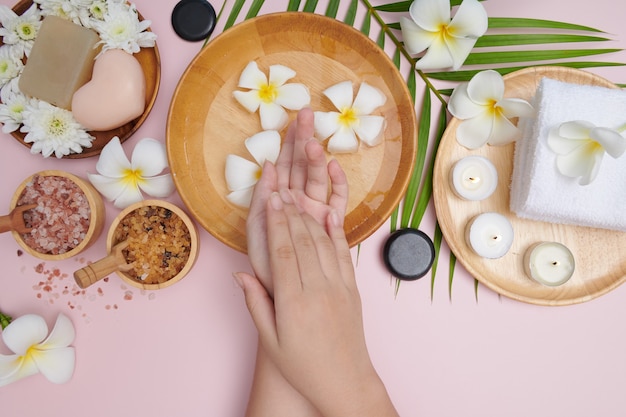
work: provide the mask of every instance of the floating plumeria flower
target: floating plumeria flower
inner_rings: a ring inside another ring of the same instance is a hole
[[[269,78],[258,68],[256,61],[251,61],[242,72],[237,86],[249,91],[233,91],[233,97],[252,114],[259,110],[261,125],[264,130],[281,130],[288,122],[288,116],[285,108],[291,110],[299,110],[310,104],[310,96],[308,88],[304,84],[294,83],[285,84],[290,79],[296,76],[296,72],[284,65],[270,65],[269,70]]]
[[[54,154],[58,159],[71,153],[81,153],[83,149],[91,147],[94,138],[74,119],[70,111],[56,107],[44,101],[36,100],[31,100],[22,112],[23,124],[20,131],[26,134],[23,142],[32,143],[31,153],[41,153],[45,158]]]
[[[7,44],[0,46],[0,88],[2,88],[20,75],[24,67],[24,65],[21,59],[21,55],[15,47]]]
[[[97,190],[107,199],[114,202],[114,206],[121,209],[143,200],[142,191],[153,197],[163,198],[168,196],[173,192],[175,187],[170,173],[158,175],[168,167],[166,150],[162,143],[153,138],[144,138],[137,143],[132,153],[131,161],[129,161],[121,145],[119,138],[115,135],[102,150],[96,165],[97,174],[88,174],[88,178]]]
[[[0,90],[0,121],[3,125],[2,130],[3,133],[10,133],[19,129],[23,122],[23,112],[32,101],[18,90],[14,90],[7,87]]]
[[[367,145],[374,146],[381,142],[385,123],[384,116],[370,114],[375,110],[386,103],[387,98],[380,90],[362,81],[354,100],[352,81],[344,81],[328,88],[323,93],[331,101],[338,111],[324,112],[315,112],[314,126],[316,136],[322,140],[330,137],[326,149],[331,153],[346,153],[357,152],[359,145],[358,138]]]
[[[551,150],[558,154],[556,161],[557,167],[560,173],[568,177],[579,178],[579,185],[589,185],[597,176],[605,153],[616,159],[623,155],[626,150],[626,139],[616,130],[597,126],[587,121],[569,121],[550,129],[547,142]]]
[[[13,353],[12,355],[0,355],[0,387],[7,385],[22,378],[40,373],[51,382],[59,384],[69,381],[72,377],[75,365],[75,348],[71,346],[75,337],[75,330],[69,318],[63,314],[59,314],[53,329],[49,334],[46,322],[40,315],[28,314],[13,320],[2,332],[2,337],[5,344]]]
[[[530,117],[534,115],[534,109],[527,101],[517,98],[504,98],[504,82],[502,77],[497,71],[487,70],[478,73],[467,83],[460,84],[453,92],[450,98],[448,108],[451,114],[459,119],[463,120],[456,129],[456,136],[458,143],[470,149],[476,149],[487,143],[491,145],[503,145],[517,140],[521,135],[521,130],[508,119],[516,117]]]
[[[485,33],[488,27],[488,18],[484,7],[476,0],[464,0],[451,21],[450,0],[415,0],[411,5],[409,11],[411,19],[402,16],[400,23],[405,45],[409,53],[416,54],[428,49],[424,56],[420,58],[416,65],[417,69],[427,70],[449,68],[456,70],[463,64],[479,37]]]
[[[225,174],[227,186],[230,193],[225,197],[233,204],[244,207],[249,207],[251,200],[254,186],[261,177],[263,164],[267,161],[275,163],[279,155],[281,144],[280,134],[275,130],[267,130],[256,134],[246,139],[244,143],[246,148],[256,161],[256,163],[237,155],[229,154],[227,157],[225,167]]]
[[[139,15],[134,4],[129,5],[125,3],[109,2],[105,13],[102,20],[93,20],[93,27],[99,34],[101,38],[102,51],[110,49],[121,49],[131,54],[137,53],[142,48],[154,47],[156,40],[156,34],[147,30],[151,24],[151,20],[139,20]]]
[[[0,5],[0,35],[3,39],[3,43],[7,45],[13,45],[17,50],[20,57],[24,55],[29,56],[31,50],[38,32],[41,25],[41,16],[37,4],[33,4],[22,15],[18,15],[11,9],[8,6]]]

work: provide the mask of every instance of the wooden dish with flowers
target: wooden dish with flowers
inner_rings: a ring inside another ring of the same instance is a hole
[[[109,130],[94,130],[82,129],[81,135],[89,137],[90,146],[84,146],[85,139],[74,149],[66,150],[63,154],[57,153],[56,156],[68,159],[74,159],[85,158],[99,155],[102,149],[110,139],[116,136],[123,142],[131,136],[141,126],[148,116],[155,102],[160,82],[160,57],[156,42],[154,42],[152,47],[142,47],[136,52],[131,54],[140,64],[145,81],[145,103],[142,114],[130,121]],[[10,134],[19,142],[31,149],[32,154],[41,152],[33,148],[33,142],[26,139],[27,133],[21,131],[23,126],[18,120],[9,120],[13,128],[7,128],[7,122],[3,120],[4,126],[3,131]],[[21,16],[33,6],[33,0],[20,0],[12,9],[16,15]],[[130,7],[129,13],[134,13],[139,22],[147,23],[139,12],[135,11],[133,3],[128,3],[124,6]],[[149,34],[153,39],[157,38],[148,28],[144,29],[143,34]],[[101,5],[108,5],[108,1],[93,2],[92,6]],[[5,43],[3,37],[0,37],[0,49]],[[1,106],[6,100],[6,94],[2,94]],[[26,55],[21,60],[24,65],[27,61]],[[38,2],[40,8],[45,2]],[[93,13],[89,7],[86,13]],[[4,113],[13,111],[8,108]],[[105,11],[98,8],[98,13]]]

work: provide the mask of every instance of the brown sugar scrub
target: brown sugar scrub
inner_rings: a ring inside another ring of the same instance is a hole
[[[89,229],[91,218],[91,208],[87,197],[80,187],[69,178],[58,176],[45,176],[36,174],[25,186],[18,200],[17,205],[37,204],[36,208],[24,212],[24,219],[27,227],[32,228],[29,233],[24,233],[20,235],[25,244],[38,253],[56,255],[67,253],[77,247],[85,238]]]
[[[132,268],[124,273],[128,276],[143,284],[161,284],[178,275],[186,265],[190,257],[192,242],[190,231],[184,221],[176,213],[165,207],[147,205],[136,209],[127,214],[119,223],[114,232],[113,237],[113,243],[126,242],[127,246],[122,250],[125,260]]]

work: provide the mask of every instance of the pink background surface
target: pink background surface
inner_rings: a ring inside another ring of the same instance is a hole
[[[594,301],[566,307],[541,307],[509,300],[480,285],[476,302],[473,280],[460,264],[457,268],[451,302],[448,297],[447,250],[443,250],[432,302],[429,278],[402,285],[396,297],[393,284],[380,259],[380,250],[390,228],[387,223],[362,244],[357,271],[363,302],[367,341],[374,362],[401,416],[623,416],[626,409],[626,358],[626,327],[621,322],[626,313],[626,287],[621,287]],[[18,246],[9,234],[0,235],[0,309],[14,316],[30,313],[42,314],[51,325],[59,311],[68,315],[75,323],[77,362],[74,376],[68,384],[53,385],[39,374],[0,389],[0,413],[2,417],[55,416],[241,416],[244,411],[251,380],[257,337],[240,292],[231,278],[232,271],[249,269],[246,257],[230,249],[201,229],[201,251],[195,267],[185,279],[168,289],[148,293],[127,286],[115,275],[79,294],[73,292],[72,272],[105,255],[104,237],[77,259],[58,262],[41,262],[27,255],[17,256]],[[135,0],[138,8],[157,34],[162,64],[161,86],[154,109],[141,129],[124,145],[128,153],[139,138],[152,137],[163,141],[168,107],[178,79],[202,45],[179,40],[170,26],[170,14],[177,0]],[[559,0],[504,0],[484,2],[490,16],[544,18],[588,25],[606,30],[615,41],[606,47],[626,47],[625,2],[611,0],[577,1]],[[44,159],[31,153],[9,135],[2,135],[0,198],[7,212],[12,193],[24,178],[41,169],[62,169],[82,176],[94,170],[96,158],[81,160]],[[626,82],[625,68],[592,70],[616,83]],[[286,9],[287,0],[266,2],[261,13]],[[435,214],[431,206],[421,228],[432,236]],[[626,53],[620,52],[599,59],[626,63]],[[118,210],[107,203],[107,229]],[[52,291],[43,291],[41,283],[51,277]],[[317,11],[323,14],[327,2],[320,1]],[[182,205],[177,194],[168,199]],[[213,1],[217,11],[223,2]],[[53,277],[55,268],[61,277]]]

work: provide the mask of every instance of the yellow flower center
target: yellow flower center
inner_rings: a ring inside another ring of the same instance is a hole
[[[502,116],[502,107],[498,105],[498,101],[494,99],[491,99],[487,104],[487,108],[491,115],[496,116]]]
[[[266,103],[270,103],[274,102],[278,94],[277,87],[270,83],[260,86],[258,92],[259,98]]]
[[[35,38],[37,33],[36,29],[35,28],[31,23],[25,22],[24,21],[17,29],[18,34],[21,39],[26,40],[31,40]]]
[[[65,135],[67,131],[68,127],[66,121],[62,119],[57,117],[53,117],[50,121],[48,125],[48,133],[52,136],[61,137]]]
[[[355,109],[351,107],[346,107],[340,111],[339,119],[339,123],[347,127],[351,126],[358,121],[358,118]]]
[[[139,184],[144,182],[145,180],[143,177],[143,173],[141,169],[126,169],[123,174],[123,181],[133,186],[133,187],[137,187],[138,185]]]
[[[256,180],[256,181],[260,180],[263,171],[261,167],[259,167],[255,173],[254,176]]]

